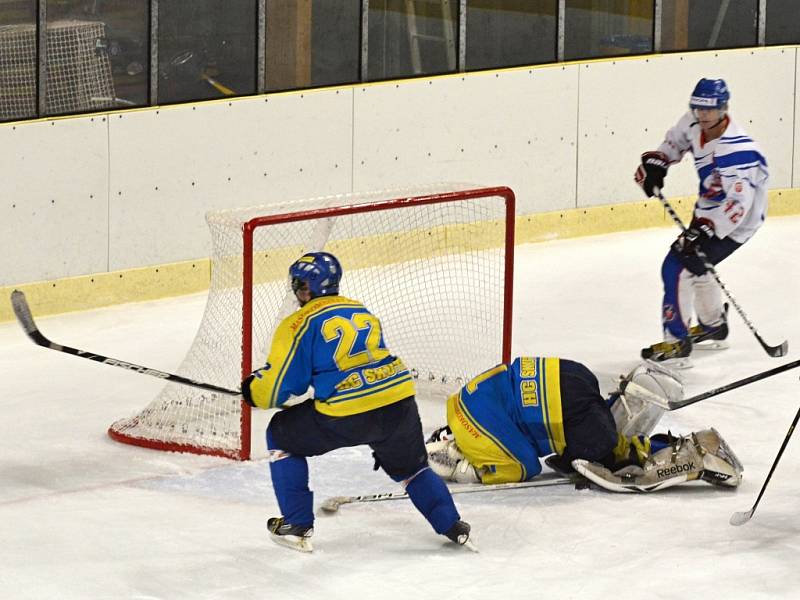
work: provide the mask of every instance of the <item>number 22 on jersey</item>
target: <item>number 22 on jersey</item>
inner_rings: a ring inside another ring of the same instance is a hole
[[[339,339],[333,358],[339,370],[344,372],[382,359],[389,355],[389,350],[380,347],[381,339],[380,321],[374,316],[368,313],[355,313],[349,319],[342,316],[335,316],[328,319],[324,322],[321,329],[324,340],[328,342]],[[365,350],[355,351],[359,331],[367,330],[366,338],[364,342]]]

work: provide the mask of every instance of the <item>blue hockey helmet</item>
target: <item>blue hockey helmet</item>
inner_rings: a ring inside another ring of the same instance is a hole
[[[341,265],[335,256],[326,252],[311,252],[304,255],[292,264],[289,270],[289,274],[293,291],[296,292],[302,288],[305,282],[308,286],[312,298],[320,296],[338,295],[342,271]]]
[[[729,101],[730,95],[728,88],[724,80],[720,79],[708,79],[702,78],[696,85],[691,95],[689,105],[691,109],[715,109],[724,110]]]

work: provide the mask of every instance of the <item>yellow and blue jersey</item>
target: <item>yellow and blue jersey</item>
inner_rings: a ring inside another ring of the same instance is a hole
[[[560,358],[519,357],[510,364],[501,364],[477,376],[459,391],[448,399],[447,412],[448,424],[454,433],[458,446],[471,463],[487,469],[482,479],[485,484],[527,480],[541,472],[539,458],[555,453],[562,454],[566,445],[561,399]]]
[[[385,343],[379,320],[359,302],[340,296],[321,296],[313,299],[281,322],[275,332],[266,365],[257,371],[250,387],[253,403],[260,408],[280,407],[292,396],[302,396],[313,386],[316,410],[324,414],[334,416],[345,416],[361,413],[391,404],[414,395],[414,386],[411,373],[399,358],[392,356]]]

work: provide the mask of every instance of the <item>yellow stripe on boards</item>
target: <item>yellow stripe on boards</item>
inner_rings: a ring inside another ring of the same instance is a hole
[[[210,282],[210,262],[208,258],[154,266],[0,287],[0,323],[15,319],[8,299],[15,288],[25,292],[35,315],[45,315],[89,309],[129,302],[143,301],[193,293],[207,290]],[[472,251],[500,247],[505,230],[501,221],[494,220],[476,224],[447,226],[333,242],[326,249],[337,255],[347,270],[438,256],[448,253]],[[516,222],[516,244],[528,243],[656,227],[676,227],[658,200],[651,199],[644,201],[569,209],[518,216]],[[287,278],[288,267],[302,252],[300,245],[284,248],[271,249],[265,262],[273,267],[269,271],[255,272],[255,282],[262,283]],[[800,214],[800,188],[788,188],[769,191],[768,218]],[[695,196],[668,198],[685,223],[689,223]],[[409,241],[421,235],[437,243],[427,243],[424,249],[415,248]],[[229,257],[227,267],[241,272],[241,257]],[[384,252],[389,246],[394,252]]]
[[[206,291],[210,281],[210,262],[207,258],[169,264],[88,275],[0,287],[0,322],[9,321],[15,318],[8,299],[15,288],[24,292],[34,315],[39,316],[98,308],[122,303],[146,301]]]

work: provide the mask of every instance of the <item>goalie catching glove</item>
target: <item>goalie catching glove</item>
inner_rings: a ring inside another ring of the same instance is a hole
[[[605,489],[616,492],[649,492],[674,486],[689,481],[702,480],[715,485],[730,487],[737,487],[741,481],[743,469],[742,465],[730,448],[715,429],[711,428],[675,439],[671,444],[649,457],[641,466],[628,466],[614,473],[600,464],[576,458],[572,463],[573,468],[592,482]]]
[[[426,449],[430,468],[445,481],[451,481],[459,483],[481,483],[481,475],[484,469],[478,469],[467,460],[458,448],[454,439],[442,439],[437,441],[429,441],[426,445]]]

